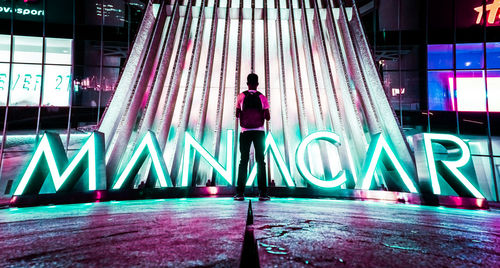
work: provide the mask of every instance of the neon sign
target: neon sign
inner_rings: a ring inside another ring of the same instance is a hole
[[[185,140],[184,155],[182,173],[182,179],[181,186],[185,187],[188,186],[190,174],[189,173],[191,166],[191,159],[190,155],[191,147],[195,149],[203,158],[207,160],[212,167],[231,185],[232,184],[233,174],[233,130],[228,130],[226,136],[226,146],[227,150],[226,155],[226,168],[223,167],[210,153],[191,136],[187,131],[185,134]]]
[[[113,190],[120,189],[127,182],[132,185],[131,178],[135,177],[146,158],[149,155],[152,161],[153,173],[159,183],[160,187],[171,187],[172,185],[168,170],[167,169],[163,157],[161,157],[161,150],[155,135],[150,131],[148,131],[134,151],[131,158],[120,175],[116,179],[112,187]]]
[[[49,173],[56,192],[64,192],[71,191],[76,184],[78,179],[84,174],[84,171],[88,169],[88,178],[86,190],[92,191],[105,189],[104,145],[104,134],[97,132],[93,132],[69,164],[59,135],[52,133],[45,133],[37,147],[33,156],[29,163],[27,168],[22,177],[14,195],[31,194],[37,194],[42,186]]]
[[[415,156],[420,169],[417,165],[418,174],[423,188],[437,195],[441,195],[441,185],[438,179],[441,175],[458,195],[467,197],[484,198],[475,185],[477,185],[477,179],[473,170],[470,151],[464,141],[453,135],[447,134],[424,133],[414,136],[414,140],[416,148]],[[454,152],[443,156],[435,153],[433,143],[449,152]],[[472,179],[475,183],[470,182]]]
[[[266,138],[265,145],[265,155],[270,148],[275,161],[282,176],[289,187],[295,187],[295,183],[294,183],[289,169],[286,165],[283,157],[280,153],[272,133],[268,133]],[[258,166],[254,165],[250,173],[249,177],[247,181],[246,186],[251,186],[253,183],[257,175],[257,167]]]
[[[414,193],[425,192],[440,195],[442,183],[446,182],[461,196],[484,198],[478,189],[469,149],[464,141],[453,135],[425,133],[414,136],[418,175],[420,184],[416,184],[415,175],[408,173],[387,141],[382,134],[374,135],[368,148],[363,168],[357,177],[362,178],[357,181],[355,188],[369,190],[375,187],[373,178],[377,176],[377,172],[391,172],[392,176],[383,176],[392,189]],[[61,140],[57,134],[45,133],[37,147],[13,195],[38,194],[42,185],[49,176],[52,180],[55,192],[73,191],[79,178],[86,179],[84,191],[106,190],[106,180],[104,154],[104,134],[97,132],[93,132],[69,164]],[[161,188],[173,187],[173,184],[154,132],[148,131],[137,146],[114,180],[110,188],[117,191],[134,187],[134,179],[148,156],[151,158],[151,166],[155,180],[148,180],[146,184],[150,187],[157,185]],[[226,139],[226,160],[224,166],[186,131],[185,135],[180,188],[192,185],[190,172],[193,168],[192,149],[203,157],[231,186],[235,176],[233,166],[234,130],[227,130]],[[309,135],[298,145],[295,155],[297,171],[310,183],[320,188],[335,188],[346,184],[346,171],[341,169],[331,178],[324,180],[313,175],[306,161],[307,149],[312,142],[321,140],[329,142],[336,146],[341,146],[339,135],[329,131],[320,131]],[[265,151],[271,153],[288,187],[296,187],[288,167],[271,133],[266,136]],[[247,186],[252,185],[256,175],[256,167],[253,166],[247,181]],[[436,145],[447,149],[448,153],[444,155],[433,152]],[[385,169],[380,169],[382,163]]]
[[[312,141],[317,140],[323,140],[328,141],[336,145],[340,145],[340,138],[337,134],[330,132],[324,131],[320,131],[312,134],[306,137],[300,144],[297,149],[296,154],[296,164],[299,171],[302,175],[306,179],[313,184],[317,186],[327,188],[331,188],[338,187],[346,181],[345,172],[340,170],[332,179],[328,180],[321,180],[312,175],[308,169],[305,162],[305,157],[307,145],[309,145]]]
[[[375,169],[382,157],[382,152],[384,152],[388,159],[383,163],[386,164],[388,162],[396,169],[404,184],[407,190],[413,193],[418,193],[415,182],[411,179],[408,173],[406,172],[394,153],[383,136],[380,133],[374,136],[369,147],[363,170],[365,175],[361,183],[361,189],[365,189],[367,190],[371,188],[372,181],[375,171]]]
[[[492,0],[494,1],[490,4],[486,4],[486,11],[488,14],[487,19],[487,23],[490,24],[494,24],[497,18],[497,14],[499,14],[500,4],[500,0]],[[474,8],[474,10],[479,13],[476,20],[476,24],[481,24],[481,23],[483,16],[483,9],[484,11],[483,5]]]

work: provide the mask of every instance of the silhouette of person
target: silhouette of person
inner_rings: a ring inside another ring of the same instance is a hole
[[[247,82],[248,90],[241,93],[237,96],[236,111],[236,116],[239,120],[241,128],[240,139],[240,149],[241,157],[238,170],[237,193],[234,198],[236,200],[244,200],[244,191],[246,182],[250,148],[253,143],[255,151],[255,158],[257,165],[257,175],[259,191],[259,200],[264,201],[270,200],[267,191],[267,181],[264,157],[265,143],[265,131],[264,126],[265,120],[270,120],[269,105],[267,98],[256,90],[259,84],[257,75],[251,72],[247,77]]]

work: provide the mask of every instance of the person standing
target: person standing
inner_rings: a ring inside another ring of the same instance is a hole
[[[241,127],[240,140],[240,149],[241,157],[238,170],[237,189],[237,193],[233,199],[241,201],[244,200],[244,191],[246,182],[250,148],[253,143],[255,151],[255,160],[257,164],[257,175],[260,201],[268,201],[270,199],[267,193],[267,181],[264,157],[265,145],[265,130],[264,126],[265,120],[270,120],[269,105],[267,98],[257,90],[258,84],[258,76],[251,72],[247,77],[247,82],[248,90],[241,93],[237,96],[236,111],[236,118],[238,118]]]

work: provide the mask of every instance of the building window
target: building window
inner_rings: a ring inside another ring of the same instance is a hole
[[[10,62],[10,35],[0,35],[0,106],[7,106],[7,89],[10,89],[10,93],[9,106],[38,106],[40,102],[40,95],[43,90],[41,106],[55,106],[62,107],[69,106],[69,96],[71,89],[71,73],[72,43],[72,39],[56,38],[46,38],[44,75],[42,80],[43,37],[19,36],[13,36],[12,57],[13,62],[11,67]],[[12,70],[12,77],[10,77],[10,70]]]
[[[453,45],[449,44],[428,45],[428,88],[429,110],[438,111],[484,112],[488,109],[491,112],[500,112],[500,71],[489,70],[500,66],[500,43],[486,43],[486,49],[488,66],[487,71],[487,76],[485,76],[483,43],[466,43],[464,44],[456,44],[456,71],[453,71]],[[488,101],[488,107],[486,105]]]

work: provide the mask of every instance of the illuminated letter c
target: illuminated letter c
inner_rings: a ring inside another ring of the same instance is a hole
[[[306,137],[299,145],[296,152],[296,164],[298,169],[302,176],[306,179],[311,183],[317,186],[327,188],[333,188],[338,186],[342,184],[346,181],[346,177],[344,171],[340,171],[330,180],[323,180],[319,179],[313,175],[308,169],[305,162],[305,155],[307,146],[314,140],[323,140],[328,141],[335,145],[340,145],[340,137],[336,134],[332,132],[324,131],[319,131],[321,132],[316,132]]]

